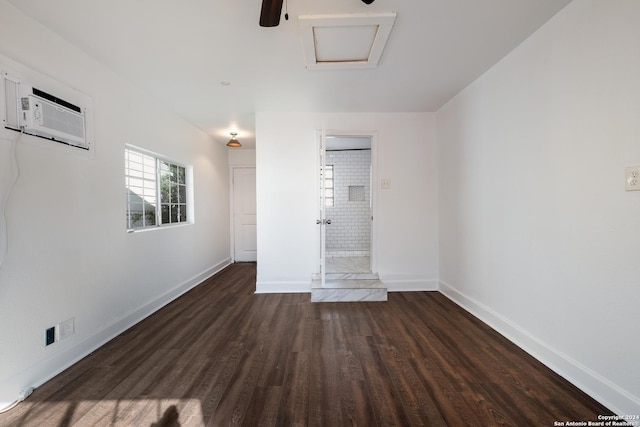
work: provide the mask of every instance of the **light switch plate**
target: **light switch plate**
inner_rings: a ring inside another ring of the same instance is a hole
[[[625,183],[627,191],[636,191],[640,190],[640,166],[633,166],[625,168]]]

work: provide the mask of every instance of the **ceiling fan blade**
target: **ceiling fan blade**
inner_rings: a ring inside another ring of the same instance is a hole
[[[263,0],[262,5],[260,19],[260,26],[265,27],[271,27],[278,26],[279,24],[282,8],[283,0]]]

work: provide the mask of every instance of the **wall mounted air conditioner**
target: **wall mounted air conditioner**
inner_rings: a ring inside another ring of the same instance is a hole
[[[26,84],[4,76],[6,111],[5,127],[11,129],[85,149],[89,150],[89,144],[86,137],[86,108],[64,100],[52,94]]]

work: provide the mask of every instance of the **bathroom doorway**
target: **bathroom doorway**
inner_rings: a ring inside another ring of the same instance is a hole
[[[373,220],[372,161],[372,136],[348,136],[327,134],[325,143],[324,172],[322,176],[324,183],[324,206],[327,223],[325,230],[325,273],[330,275],[372,273]]]

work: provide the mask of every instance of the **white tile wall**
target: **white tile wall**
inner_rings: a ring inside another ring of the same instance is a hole
[[[326,253],[326,258],[337,258],[366,257],[370,256],[370,250],[366,249],[367,250],[356,250],[334,249],[328,249]]]
[[[370,246],[370,223],[371,211],[370,190],[371,150],[351,150],[327,152],[327,164],[334,166],[334,206],[326,209],[328,219],[332,221],[331,225],[327,226],[327,233],[326,248],[331,251],[368,251]],[[364,201],[349,201],[349,186],[364,186]]]

